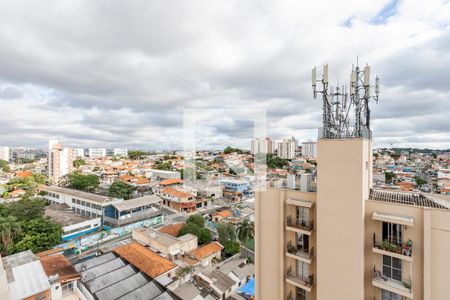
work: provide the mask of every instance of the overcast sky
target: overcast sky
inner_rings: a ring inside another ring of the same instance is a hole
[[[183,110],[187,108],[212,109],[197,130],[204,147],[219,148],[228,145],[249,148],[253,122],[228,109],[256,109],[267,112],[268,134],[273,140],[294,136],[302,141],[316,138],[321,122],[321,101],[313,99],[310,84],[310,73],[313,66],[329,63],[331,81],[346,82],[357,55],[361,64],[370,63],[373,73],[381,76],[381,92],[379,104],[372,103],[373,136],[376,146],[450,148],[450,5],[448,0],[374,1],[281,1],[231,1],[174,1],[162,0],[122,1],[74,0],[36,1],[0,0],[0,145],[21,146],[45,146],[48,139],[59,139],[69,146],[119,146],[152,149],[181,149],[183,139]]]

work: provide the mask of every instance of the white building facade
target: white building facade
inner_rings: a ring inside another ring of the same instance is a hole
[[[104,148],[90,148],[89,151],[89,157],[92,158],[99,158],[106,157],[106,149]]]
[[[10,159],[10,151],[8,146],[0,146],[0,160],[9,161]]]
[[[317,142],[313,141],[302,142],[302,156],[312,158],[317,158]]]
[[[128,150],[124,148],[116,148],[113,150],[114,156],[116,156],[127,157],[128,155]]]
[[[278,142],[277,149],[277,156],[284,159],[292,159],[296,156],[296,152],[298,148],[298,140],[297,140],[293,137],[288,139],[283,139],[282,141]]]
[[[62,177],[68,174],[72,171],[73,167],[73,163],[74,157],[73,149],[69,148],[63,148],[60,142],[56,140],[49,140],[48,165],[48,175],[51,182],[58,183]]]

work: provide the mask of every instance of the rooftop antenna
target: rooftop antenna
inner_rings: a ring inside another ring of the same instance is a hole
[[[329,87],[328,70],[328,64],[323,65],[322,78],[317,80],[317,67],[312,68],[312,86],[314,99],[316,99],[318,94],[322,94],[323,108],[323,126],[320,133],[320,138],[364,138],[371,139],[370,122],[370,110],[369,103],[371,99],[378,103],[380,88],[380,81],[377,75],[375,79],[375,85],[371,87],[370,76],[370,66],[366,64],[364,68],[359,68],[359,59],[357,56],[356,67],[353,64],[350,76],[349,94],[346,85],[339,87],[339,80],[335,89]],[[374,87],[375,92],[372,97],[370,89]]]

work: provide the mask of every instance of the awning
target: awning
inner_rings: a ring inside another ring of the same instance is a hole
[[[314,204],[314,202],[312,201],[302,200],[291,198],[290,198],[287,200],[287,204],[289,204],[303,207],[312,208],[312,207]]]
[[[386,222],[399,224],[407,226],[413,226],[415,220],[411,217],[393,215],[375,212],[374,212],[371,219]]]

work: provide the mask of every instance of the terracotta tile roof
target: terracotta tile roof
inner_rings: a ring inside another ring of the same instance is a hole
[[[43,256],[39,258],[47,276],[50,276],[58,274],[59,276],[59,281],[62,283],[69,281],[74,280],[81,278],[80,274],[76,271],[73,265],[61,254],[55,254],[53,255]]]
[[[132,243],[122,246],[115,248],[113,251],[119,255],[124,259],[144,273],[150,277],[153,278],[165,273],[177,266],[174,263],[160,256],[154,252],[136,242],[132,242]]]
[[[180,184],[184,182],[183,181],[182,179],[166,179],[168,180],[164,180],[159,183],[159,184],[163,186],[167,186],[176,184]]]
[[[202,246],[190,253],[199,260],[202,260],[207,257],[211,255],[221,251],[224,247],[218,242],[215,241],[208,244]]]
[[[176,237],[179,235],[179,232],[181,229],[185,224],[186,223],[179,223],[171,225],[159,229],[160,232]]]
[[[169,187],[165,187],[161,192],[161,193],[166,194],[168,194],[174,197],[179,198],[186,198],[193,197],[193,195],[192,194],[177,190],[177,189]]]
[[[11,192],[10,191],[10,195],[14,197],[14,196],[18,196],[22,194],[25,194],[26,192],[26,191],[22,189],[18,189],[16,190],[15,190]]]
[[[139,184],[146,184],[150,183],[150,180],[149,180],[145,178],[139,178],[135,181],[134,182],[134,183]]]
[[[228,210],[223,210],[225,211],[219,211],[214,213],[213,215],[217,215],[222,217],[223,218],[227,218],[231,216],[232,214],[232,212]]]
[[[135,178],[135,177],[131,175],[125,174],[126,175],[122,175],[118,177],[118,179],[124,182],[129,182]]]
[[[25,170],[23,171],[18,171],[15,173],[15,177],[22,178],[26,178],[32,176],[33,174],[31,170]]]

